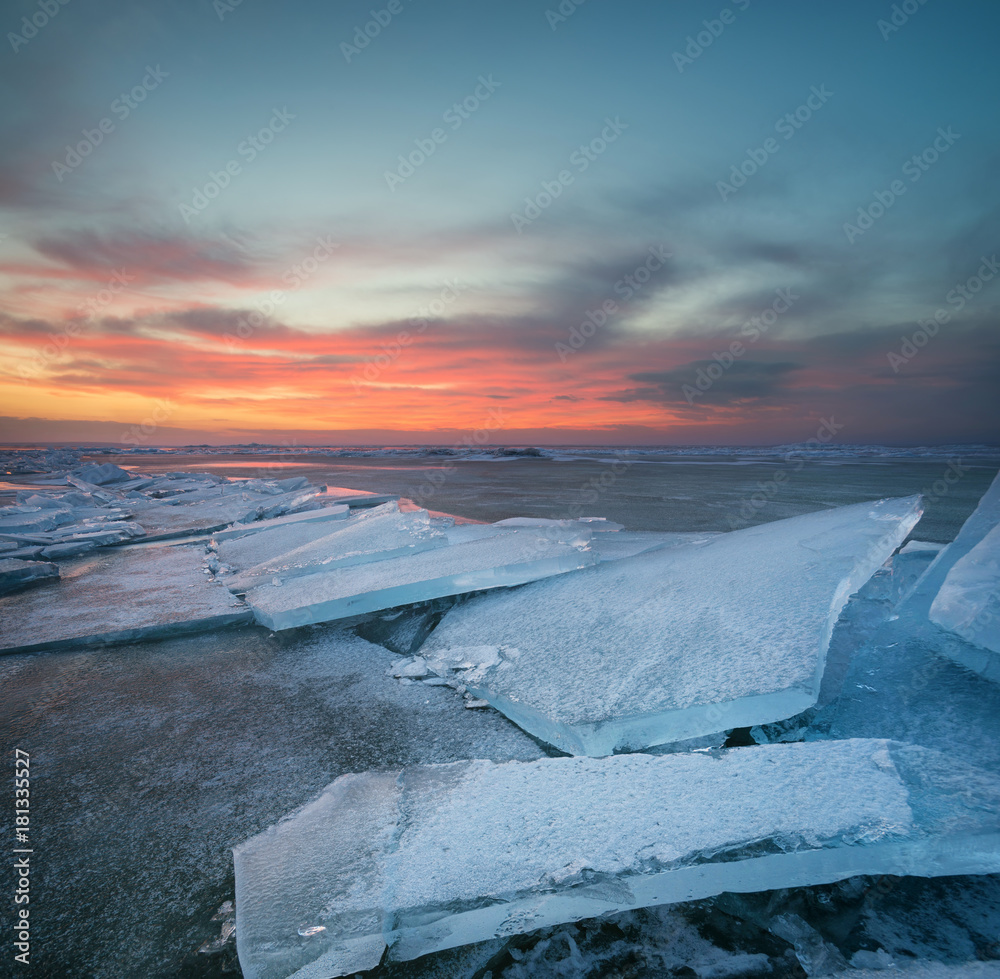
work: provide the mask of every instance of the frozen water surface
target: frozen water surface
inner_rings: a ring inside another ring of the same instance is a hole
[[[735,891],[752,891],[834,881],[860,873],[941,875],[1000,871],[1000,779],[949,756],[891,741],[853,741],[764,746],[713,753],[546,759],[530,763],[467,762],[341,777],[312,803],[235,850],[237,934],[241,965],[248,979],[347,975],[377,965],[387,945],[390,958],[404,960],[451,947],[617,911]]]
[[[537,758],[543,753],[531,739],[496,712],[466,711],[452,691],[398,684],[383,675],[392,654],[329,626],[270,636],[259,628],[247,627],[94,650],[0,657],[0,744],[30,750],[35,783],[33,820],[44,841],[44,871],[33,881],[32,912],[45,939],[34,943],[30,974],[48,977],[90,976],[111,979],[220,975],[218,961],[208,962],[194,950],[220,933],[211,917],[223,901],[234,899],[231,849],[309,800],[341,774],[376,767],[452,762],[473,755],[497,760]]]
[[[816,702],[833,627],[845,604],[902,542],[921,515],[917,498],[847,506],[717,536],[707,536],[520,589],[476,598],[449,613],[421,650],[422,656],[461,663],[473,649],[479,666],[462,677],[463,683],[534,735],[572,754],[610,755],[613,751],[676,741],[793,716]]]

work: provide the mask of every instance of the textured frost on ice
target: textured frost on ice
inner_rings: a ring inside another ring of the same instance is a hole
[[[854,505],[797,517],[630,557],[511,592],[477,597],[450,612],[420,650],[428,660],[462,660],[464,648],[494,647],[499,663],[463,682],[529,732],[570,753],[604,755],[623,748],[638,748],[791,717],[816,703],[832,629],[849,596],[860,588],[904,539],[920,516],[918,497]]]
[[[931,751],[880,740],[761,746],[709,754],[544,759],[528,763],[467,762],[341,777],[305,808],[235,850],[239,955],[247,979],[346,974],[377,965],[386,943],[391,958],[405,960],[438,950],[611,912],[735,891],[754,891],[838,880],[860,873],[918,874],[991,873],[1000,868],[1000,780]],[[328,929],[304,942],[297,932],[304,921]]]

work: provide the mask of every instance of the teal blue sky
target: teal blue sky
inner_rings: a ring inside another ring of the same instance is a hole
[[[342,409],[309,428],[429,432],[456,417],[471,424],[503,390],[522,407],[516,429],[555,437],[598,428],[611,440],[768,442],[808,436],[831,410],[849,421],[853,441],[996,441],[999,284],[983,274],[1000,243],[999,7],[986,0],[816,3],[698,2],[372,2],[65,3],[18,2],[4,7],[0,75],[6,134],[0,159],[0,338],[7,361],[3,408],[8,417],[132,422],[151,400],[171,395],[186,428],[279,431],[305,409],[297,397],[337,397]],[[336,256],[255,329],[253,398],[240,381],[247,369],[218,342],[323,235],[337,242]],[[356,383],[383,340],[441,292],[449,277],[463,282],[461,297],[435,318],[428,342],[374,381]],[[567,358],[557,349],[654,245],[671,253],[666,268]],[[120,264],[134,266],[135,284],[101,309],[84,337],[39,367],[39,347],[80,313],[81,301]],[[782,287],[798,298],[769,331],[728,365],[717,358]],[[199,378],[229,391],[232,411],[202,404],[187,385],[192,368],[176,346],[201,351]],[[949,314],[913,357],[905,346],[939,309]],[[86,155],[74,154],[104,118],[114,125]],[[146,90],[124,117],[118,97],[147,81]],[[961,305],[947,297],[977,275],[978,286]],[[723,371],[704,391],[695,382],[714,361]],[[245,141],[280,119],[257,152]],[[169,357],[155,354],[155,340],[174,344]],[[482,383],[482,364],[490,364],[497,384]],[[338,337],[343,353],[333,364],[330,342]]]

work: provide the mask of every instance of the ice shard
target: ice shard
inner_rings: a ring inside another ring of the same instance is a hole
[[[977,648],[959,654],[966,665],[990,679],[1000,682],[1000,524],[951,567],[931,605],[929,615],[932,622],[960,637]]]
[[[928,616],[931,605],[952,568],[987,536],[1000,522],[1000,473],[998,473],[971,516],[966,520],[955,540],[939,551],[932,562],[900,604],[900,616],[918,628]]]
[[[59,572],[56,565],[48,562],[23,560],[4,557],[0,556],[0,595],[11,593],[44,582],[59,580]]]
[[[421,649],[422,657],[478,664],[461,677],[465,685],[533,735],[569,753],[601,756],[791,717],[816,703],[832,631],[843,606],[903,541],[921,515],[918,497],[852,505],[792,518],[608,562],[569,577],[536,583],[514,592],[476,597],[449,613]]]
[[[434,549],[420,553],[343,568],[336,568],[274,584],[262,584],[245,592],[257,622],[277,631],[302,625],[344,619],[402,605],[476,591],[514,585],[591,566],[596,562],[595,552],[589,547],[590,533],[582,528],[568,535],[550,530],[511,529],[491,537]]]
[[[478,761],[342,776],[309,805],[235,849],[237,943],[241,966],[247,979],[324,979],[375,967],[388,946],[388,959],[405,961],[439,950],[634,908],[702,898],[726,891],[747,892],[832,882],[859,874],[921,875],[984,874],[1000,871],[1000,778],[943,753],[890,741],[851,740],[764,746],[708,753],[548,759],[502,763]]]

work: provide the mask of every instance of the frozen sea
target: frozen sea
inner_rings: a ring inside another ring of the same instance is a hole
[[[235,895],[231,849],[307,801],[342,773],[471,758],[532,759],[552,753],[493,710],[470,710],[447,688],[401,683],[385,674],[395,655],[335,626],[316,626],[275,635],[256,627],[83,651],[0,657],[0,740],[9,766],[15,747],[31,753],[32,789],[32,966],[16,973],[5,938],[0,974],[63,977],[204,977],[240,974],[232,941],[205,952],[225,924],[215,913]],[[428,509],[483,522],[513,517],[603,516],[633,530],[724,531],[839,505],[923,492],[926,510],[913,538],[950,542],[997,472],[1000,455],[982,449],[929,452],[713,453],[565,450],[536,457],[424,455],[411,451],[353,456],[286,451],[275,457],[259,446],[251,453],[228,451],[89,456],[146,472],[207,471],[234,477],[303,475],[332,486],[406,496]],[[854,879],[790,892],[722,897],[571,925],[381,968],[370,975],[465,979],[573,976],[804,976],[790,945],[765,927],[775,911],[801,917],[854,965],[874,964],[880,947],[895,961],[1000,962],[1000,878]],[[0,502],[37,476],[3,476]]]

